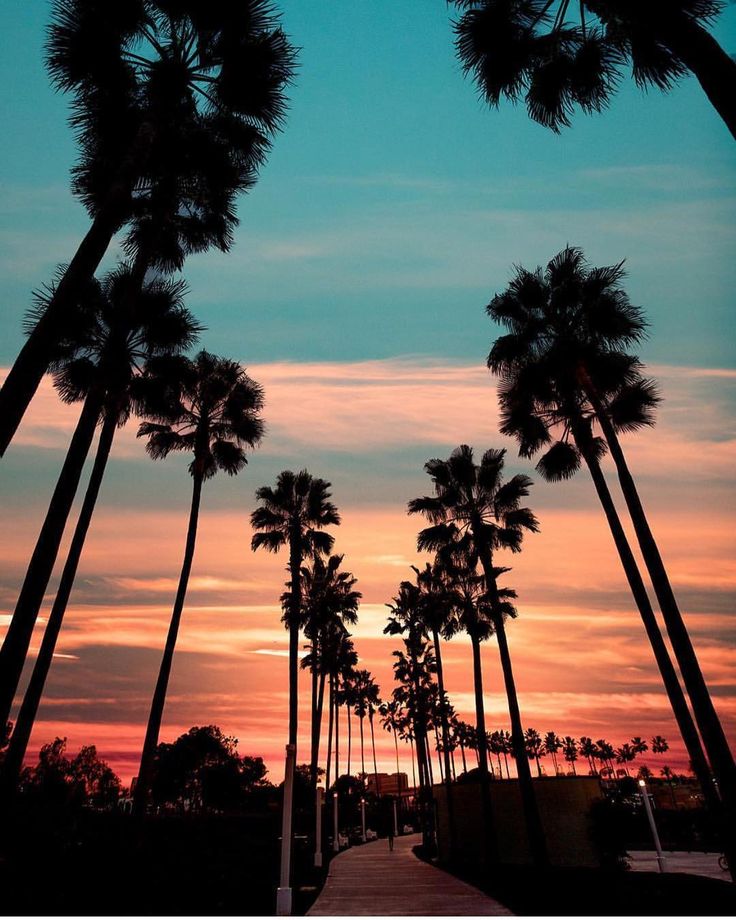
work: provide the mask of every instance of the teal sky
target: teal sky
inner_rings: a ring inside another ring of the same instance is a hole
[[[559,137],[529,121],[523,108],[488,111],[454,60],[449,13],[443,0],[374,0],[369,4],[343,0],[282,0],[284,27],[303,51],[286,130],[278,138],[257,188],[240,202],[241,229],[231,255],[210,254],[190,260],[184,271],[191,287],[190,304],[208,328],[203,344],[248,362],[276,360],[347,360],[420,355],[481,362],[494,332],[481,308],[508,279],[511,265],[544,262],[567,243],[582,245],[594,263],[628,260],[630,294],[647,309],[653,329],[643,357],[652,361],[703,366],[734,367],[733,292],[736,280],[733,214],[736,178],[733,141],[693,79],[683,81],[670,95],[643,94],[627,81],[604,116],[575,118],[574,126]],[[42,49],[48,4],[30,0],[5,11],[0,70],[4,92],[5,129],[0,157],[0,296],[5,307],[0,320],[0,362],[11,361],[20,343],[20,321],[32,289],[50,278],[56,263],[68,260],[88,223],[66,188],[76,149],[67,122],[67,99],[51,91],[43,68]],[[715,30],[728,51],[736,49],[736,9],[731,5]]]

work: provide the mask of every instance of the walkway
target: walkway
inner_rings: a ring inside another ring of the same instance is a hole
[[[720,854],[714,853],[675,851],[664,851],[667,872],[683,873],[699,875],[730,882],[731,878],[729,871],[719,868],[718,859]],[[659,871],[655,851],[647,851],[633,850],[629,852],[631,867],[635,871]]]
[[[435,916],[510,916],[511,912],[496,901],[447,873],[420,860],[412,853],[412,848],[421,842],[421,834],[396,838],[393,852],[389,851],[387,840],[383,839],[349,849],[332,860],[324,889],[307,914],[314,916],[407,916],[412,915]]]

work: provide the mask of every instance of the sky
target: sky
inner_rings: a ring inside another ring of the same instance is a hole
[[[206,327],[200,345],[243,362],[266,391],[267,438],[238,478],[221,477],[206,485],[197,552],[161,735],[168,741],[192,725],[215,723],[239,739],[241,752],[264,756],[275,781],[280,778],[287,717],[287,638],[278,618],[286,558],[251,553],[249,517],[256,487],[272,482],[280,469],[305,467],[330,481],[344,521],[333,535],[364,595],[355,641],[361,660],[389,695],[393,640],[382,635],[387,603],[421,557],[416,551],[418,521],[405,515],[406,502],[430,488],[423,464],[463,443],[508,448],[508,473],[524,471],[535,477],[530,503],[541,520],[541,533],[529,537],[508,578],[519,593],[519,617],[508,629],[524,721],[541,731],[624,740],[661,733],[671,742],[670,766],[686,766],[657,672],[590,483],[582,474],[569,484],[546,485],[498,432],[494,382],[483,365],[496,332],[483,307],[509,280],[515,264],[541,265],[568,243],[582,246],[593,265],[627,260],[627,292],[645,311],[652,327],[640,355],[660,382],[664,399],[656,429],[625,439],[625,447],[701,662],[730,737],[736,739],[736,669],[734,658],[733,472],[736,371],[733,312],[736,174],[733,140],[693,79],[683,80],[670,94],[642,93],[627,80],[606,113],[583,118],[558,137],[530,121],[522,107],[488,111],[453,56],[450,12],[441,0],[326,0],[316,3],[282,0],[283,26],[302,51],[288,119],[254,190],[238,203],[241,224],[231,253],[196,256],[185,265],[189,306]],[[184,458],[150,462],[131,424],[118,435],[30,749],[62,734],[73,748],[92,742],[127,781],[134,775],[183,551],[190,485]],[[50,89],[41,58],[48,4],[31,0],[5,14],[0,61],[5,129],[0,161],[0,366],[8,367],[21,343],[20,321],[31,296],[74,251],[89,222],[67,187],[75,152],[66,99]],[[0,622],[11,613],[79,409],[61,406],[45,382],[0,470],[4,526],[0,531]],[[469,644],[456,638],[444,648],[449,696],[461,716],[473,720]],[[491,727],[508,727],[495,643],[484,648],[486,706]],[[729,53],[736,49],[736,8],[729,6],[714,31]],[[300,759],[307,759],[308,682],[303,684]],[[379,769],[392,769],[392,740],[379,730]],[[104,265],[113,267],[118,251],[114,245]]]

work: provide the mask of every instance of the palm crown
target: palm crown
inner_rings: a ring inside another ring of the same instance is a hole
[[[633,305],[620,285],[623,274],[623,264],[589,269],[581,250],[568,246],[544,268],[531,272],[520,267],[506,290],[493,298],[487,309],[489,316],[510,331],[495,341],[488,357],[488,367],[500,375],[501,432],[518,438],[521,456],[531,456],[544,447],[548,449],[537,468],[547,479],[569,478],[579,468],[581,447],[597,459],[606,451],[604,441],[593,434],[596,411],[603,410],[616,430],[629,431],[654,423],[653,411],[659,399],[655,383],[643,376],[641,362],[624,350],[642,339],[646,328],[641,309]],[[591,392],[595,392],[598,406],[591,404]]]
[[[55,0],[47,47],[47,63],[56,88],[74,93],[72,121],[81,143],[81,158],[74,172],[74,189],[92,214],[109,203],[112,190],[118,192],[118,225],[134,218],[136,242],[151,232],[147,222],[164,207],[172,217],[173,230],[187,225],[190,249],[204,248],[208,241],[227,247],[235,217],[231,202],[234,193],[250,187],[269,144],[269,136],[280,126],[285,110],[284,89],[294,70],[294,52],[277,24],[270,5],[262,0],[233,3],[195,0],[137,0],[119,5],[90,0]]]
[[[665,91],[692,69],[701,78],[701,62],[691,54],[692,35],[701,36],[703,28],[713,22],[725,5],[717,0],[670,0],[666,3],[629,0],[585,0],[574,4],[567,0],[450,0],[464,12],[455,26],[457,52],[466,73],[471,74],[489,105],[498,106],[503,96],[515,103],[523,96],[530,118],[557,132],[570,124],[576,106],[586,113],[602,111],[615,92],[625,67],[630,66],[633,79],[642,89],[652,86]]]
[[[299,540],[302,557],[312,558],[319,553],[330,553],[335,538],[320,528],[341,523],[336,506],[330,500],[330,483],[320,478],[313,477],[305,469],[297,473],[283,470],[278,476],[275,488],[266,486],[257,489],[256,498],[263,504],[251,514],[251,524],[256,532],[252,538],[252,549],[263,548],[275,553],[289,543],[292,534]]]
[[[264,424],[259,414],[263,406],[263,391],[238,363],[202,351],[193,360],[184,359],[171,366],[175,376],[170,385],[177,396],[160,416],[161,421],[142,423],[137,435],[149,438],[146,448],[152,459],[164,458],[173,451],[185,451],[194,454],[189,469],[192,476],[206,480],[221,470],[231,475],[237,474],[247,463],[246,449],[256,448],[263,436]]]

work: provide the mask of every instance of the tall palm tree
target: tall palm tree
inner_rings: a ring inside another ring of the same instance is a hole
[[[575,761],[577,760],[579,750],[577,740],[570,736],[566,736],[562,739],[562,747],[564,758],[571,765],[574,775],[576,775]]]
[[[590,737],[582,736],[579,741],[579,752],[588,760],[589,768],[591,775],[597,775],[597,770],[595,765],[595,761],[598,756],[598,748],[595,742]]]
[[[515,104],[523,95],[530,118],[556,131],[569,126],[576,105],[586,113],[601,111],[613,95],[625,68],[629,66],[636,85],[668,91],[683,75],[693,74],[732,134],[736,138],[736,64],[708,30],[725,6],[720,0],[673,0],[666,4],[623,2],[616,0],[582,0],[577,4],[566,0],[450,0],[465,12],[455,24],[457,53],[465,71],[472,75],[486,101],[496,108],[503,96]]]
[[[209,199],[208,213],[199,220],[203,246],[217,224],[217,246],[227,250],[235,217],[234,200],[237,193],[253,185],[258,167],[285,115],[285,89],[295,69],[295,52],[287,40],[269,3],[259,0],[204,5],[193,0],[173,4],[163,0],[110,5],[90,0],[54,0],[47,49],[47,66],[56,89],[74,94],[71,121],[80,142],[80,158],[73,174],[73,189],[88,211],[93,222],[61,278],[45,315],[25,344],[0,391],[0,456],[4,453],[52,358],[82,288],[91,280],[115,233],[127,224],[135,224],[126,243],[139,247],[146,235],[148,217],[167,200],[170,227],[201,214],[203,199]],[[160,253],[141,258],[140,271],[160,258]]]
[[[306,638],[310,640],[309,653],[302,661],[302,667],[310,667],[312,678],[312,696],[311,707],[312,715],[311,738],[310,775],[312,786],[316,789],[325,682],[329,669],[329,656],[325,657],[328,641],[328,633],[348,624],[356,624],[361,593],[353,589],[358,580],[349,572],[340,570],[344,555],[333,555],[326,561],[320,556],[315,557],[311,567],[302,567],[302,622]]]
[[[364,777],[366,776],[364,749],[364,718],[368,716],[372,705],[377,705],[379,701],[378,694],[378,688],[369,670],[362,669],[356,671],[353,678],[352,685],[355,697],[354,712],[359,719],[361,755],[361,770]]]
[[[547,848],[524,746],[524,737],[511,659],[505,629],[503,603],[497,584],[497,576],[505,570],[494,566],[493,553],[500,549],[520,552],[524,532],[538,530],[537,520],[529,509],[521,506],[521,501],[528,493],[531,482],[527,476],[517,475],[503,483],[504,450],[487,450],[478,465],[474,461],[472,448],[462,444],[447,460],[432,459],[424,466],[433,481],[435,494],[409,502],[409,513],[422,513],[431,523],[419,534],[418,545],[419,550],[440,551],[454,532],[470,544],[481,565],[490,602],[490,614],[498,644],[509,708],[524,811],[530,846],[535,863],[542,865],[547,863]]]
[[[641,339],[646,327],[641,309],[632,305],[622,287],[623,265],[589,269],[581,250],[568,246],[542,269],[531,272],[519,267],[509,288],[490,302],[487,313],[510,331],[495,341],[488,358],[488,366],[501,377],[502,432],[517,436],[522,454],[530,456],[553,441],[550,431],[562,429],[561,439],[552,445],[538,466],[551,479],[569,478],[579,466],[581,455],[589,468],[658,663],[673,711],[707,798],[710,785],[707,766],[683,694],[599,465],[606,446],[610,450],[625,500],[713,771],[718,778],[727,808],[736,810],[736,765],[711,698],[617,435],[653,423],[653,410],[658,398],[654,384],[643,376],[639,361],[624,350]],[[599,425],[605,441],[593,436],[593,426]]]
[[[627,776],[630,776],[627,764],[632,763],[636,756],[636,752],[627,741],[615,750],[616,762],[623,765]]]
[[[132,413],[145,414],[146,394],[141,385],[149,361],[186,350],[195,342],[199,328],[183,304],[185,284],[161,279],[151,281],[144,285],[132,312],[120,311],[120,301],[126,297],[131,278],[128,267],[122,267],[89,287],[90,299],[86,327],[55,372],[55,383],[65,399],[82,399],[97,385],[104,394],[99,441],[91,474],[41,645],[19,714],[2,773],[3,791],[10,793],[16,784],[50,667],[107,464],[116,430],[125,424]],[[27,608],[35,623],[43,597],[37,596],[35,605]],[[161,389],[153,373],[154,389]]]
[[[666,753],[669,749],[669,744],[663,736],[659,735],[655,735],[652,739],[651,745],[652,753],[657,754]]]
[[[563,741],[553,730],[545,734],[543,743],[545,752],[551,755],[556,776],[559,772],[557,759],[557,755],[563,746]]]
[[[537,730],[528,727],[524,733],[526,753],[529,760],[535,760],[539,777],[542,777],[541,763],[540,759],[544,752],[544,740]]]
[[[289,648],[289,724],[285,766],[284,803],[282,818],[282,845],[280,879],[280,888],[290,890],[292,819],[289,805],[292,801],[297,751],[298,707],[299,635],[302,593],[301,568],[305,559],[312,559],[321,554],[330,554],[335,539],[322,528],[332,525],[339,525],[340,519],[336,506],[331,502],[330,483],[320,478],[315,478],[305,469],[297,473],[287,470],[280,472],[274,487],[264,486],[256,490],[256,498],[262,504],[251,513],[251,522],[254,532],[251,543],[253,551],[263,548],[275,553],[287,546],[289,554],[288,572],[290,576],[288,610]]]
[[[161,415],[159,422],[142,422],[138,435],[147,438],[146,450],[154,460],[167,458],[171,452],[183,451],[193,454],[189,469],[193,484],[188,528],[182,568],[163,655],[152,700],[141,759],[138,779],[133,798],[134,813],[141,815],[145,810],[150,792],[153,764],[159,736],[172,664],[194,556],[203,484],[219,471],[235,476],[247,463],[246,450],[255,448],[262,439],[264,428],[260,414],[263,404],[263,392],[238,363],[202,351],[193,359],[179,360],[173,390],[178,396],[177,404]]]
[[[402,795],[398,740],[401,728],[402,712],[401,704],[394,698],[382,701],[379,707],[379,712],[382,727],[392,735],[394,741],[395,751],[397,783],[397,790],[400,801]]]

